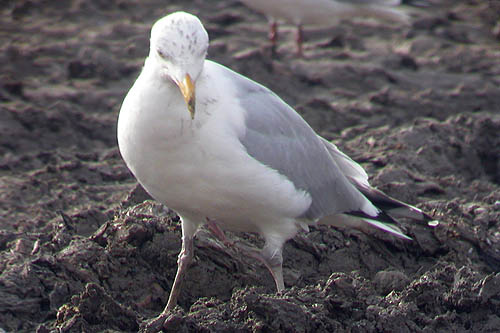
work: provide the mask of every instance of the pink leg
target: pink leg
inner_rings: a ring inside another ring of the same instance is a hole
[[[182,241],[182,248],[178,258],[178,266],[176,275],[169,297],[167,304],[162,313],[155,318],[141,325],[141,332],[158,332],[162,330],[165,321],[168,317],[171,310],[176,306],[178,297],[180,293],[185,274],[192,260],[194,251],[193,246],[193,236],[183,236]]]
[[[297,27],[296,36],[297,54],[298,57],[302,57],[303,55],[303,29],[301,24],[300,23]]]
[[[274,21],[274,20],[270,22],[270,29],[269,34],[268,36],[270,41],[273,48],[275,48],[277,43],[278,37],[278,25],[277,21]]]
[[[165,314],[176,306],[178,297],[180,293],[185,274],[192,260],[194,251],[193,246],[193,237],[183,237],[182,242],[182,249],[178,257],[178,267],[176,275],[169,297],[168,302],[162,314]]]
[[[262,251],[259,251],[251,248],[245,245],[236,243],[227,239],[223,231],[219,227],[216,222],[207,218],[207,226],[211,233],[227,247],[231,247],[236,246],[238,250],[242,251],[247,255],[263,263],[269,270],[276,284],[277,290],[279,293],[284,289],[284,285],[282,269],[282,244],[279,246],[274,246],[267,244]]]
[[[270,28],[269,32],[268,37],[271,43],[271,56],[275,56],[276,54],[277,45],[278,37],[278,25],[277,21],[274,20],[270,22]]]
[[[256,250],[242,244],[235,244],[238,248],[249,256],[260,261],[267,267],[271,274],[275,282],[278,294],[284,290],[284,283],[282,267],[282,244],[280,248],[272,247],[266,244],[266,245],[262,251]]]
[[[227,247],[231,247],[234,246],[234,241],[227,239],[224,233],[217,224],[216,222],[208,218],[206,218],[207,222],[207,227],[211,233]]]

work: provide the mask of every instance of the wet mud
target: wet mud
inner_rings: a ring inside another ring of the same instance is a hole
[[[441,222],[434,228],[401,221],[414,242],[405,242],[383,234],[369,235],[356,231],[317,226],[286,243],[284,254],[285,293],[276,296],[272,278],[262,265],[213,239],[205,229],[195,239],[195,257],[177,307],[165,323],[165,332],[280,332],[498,332],[500,325],[500,66],[499,28],[500,6],[496,1],[448,1],[417,13],[409,27],[363,19],[341,22],[331,28],[307,28],[303,59],[294,56],[293,27],[282,27],[278,47],[273,57],[266,39],[267,25],[265,18],[233,0],[209,1],[79,1],[6,1],[0,7],[0,332],[135,332],[164,309],[176,270],[181,231],[177,215],[151,199],[135,182],[121,159],[116,142],[116,121],[122,100],[138,74],[148,51],[149,28],[156,19],[174,10],[185,10],[200,16],[211,37],[209,57],[269,87],[304,116],[315,129],[364,166],[374,186],[399,199],[419,206]],[[262,241],[254,234],[229,234],[230,238],[260,247]]]

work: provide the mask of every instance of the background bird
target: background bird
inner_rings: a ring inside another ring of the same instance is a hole
[[[410,21],[408,10],[406,6],[400,6],[403,4],[411,4],[417,6],[424,6],[428,3],[422,0],[418,1],[384,0],[275,0],[271,1],[267,0],[239,0],[248,7],[263,14],[267,17],[270,26],[269,37],[274,51],[278,37],[278,22],[283,21],[287,23],[295,25],[297,29],[295,39],[297,47],[297,55],[302,57],[303,51],[303,26],[308,25],[324,27],[332,26],[336,22],[341,19],[347,19],[355,17],[372,17],[378,19],[391,21],[407,25]]]

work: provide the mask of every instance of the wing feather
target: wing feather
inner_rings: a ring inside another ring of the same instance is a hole
[[[304,191],[312,196],[312,204],[302,217],[315,220],[327,215],[353,211],[362,211],[371,216],[376,216],[378,211],[352,183],[348,180],[328,151],[323,141],[305,121],[300,115],[270,90],[233,72],[237,77],[232,79],[237,85],[236,89],[239,93],[238,97],[240,105],[245,111],[245,130],[239,139],[250,155],[261,163],[277,171],[291,181],[296,188]]]

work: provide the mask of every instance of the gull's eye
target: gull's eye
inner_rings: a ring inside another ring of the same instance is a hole
[[[168,57],[162,50],[158,49],[157,48],[157,52],[160,57],[164,59],[167,59]]]

